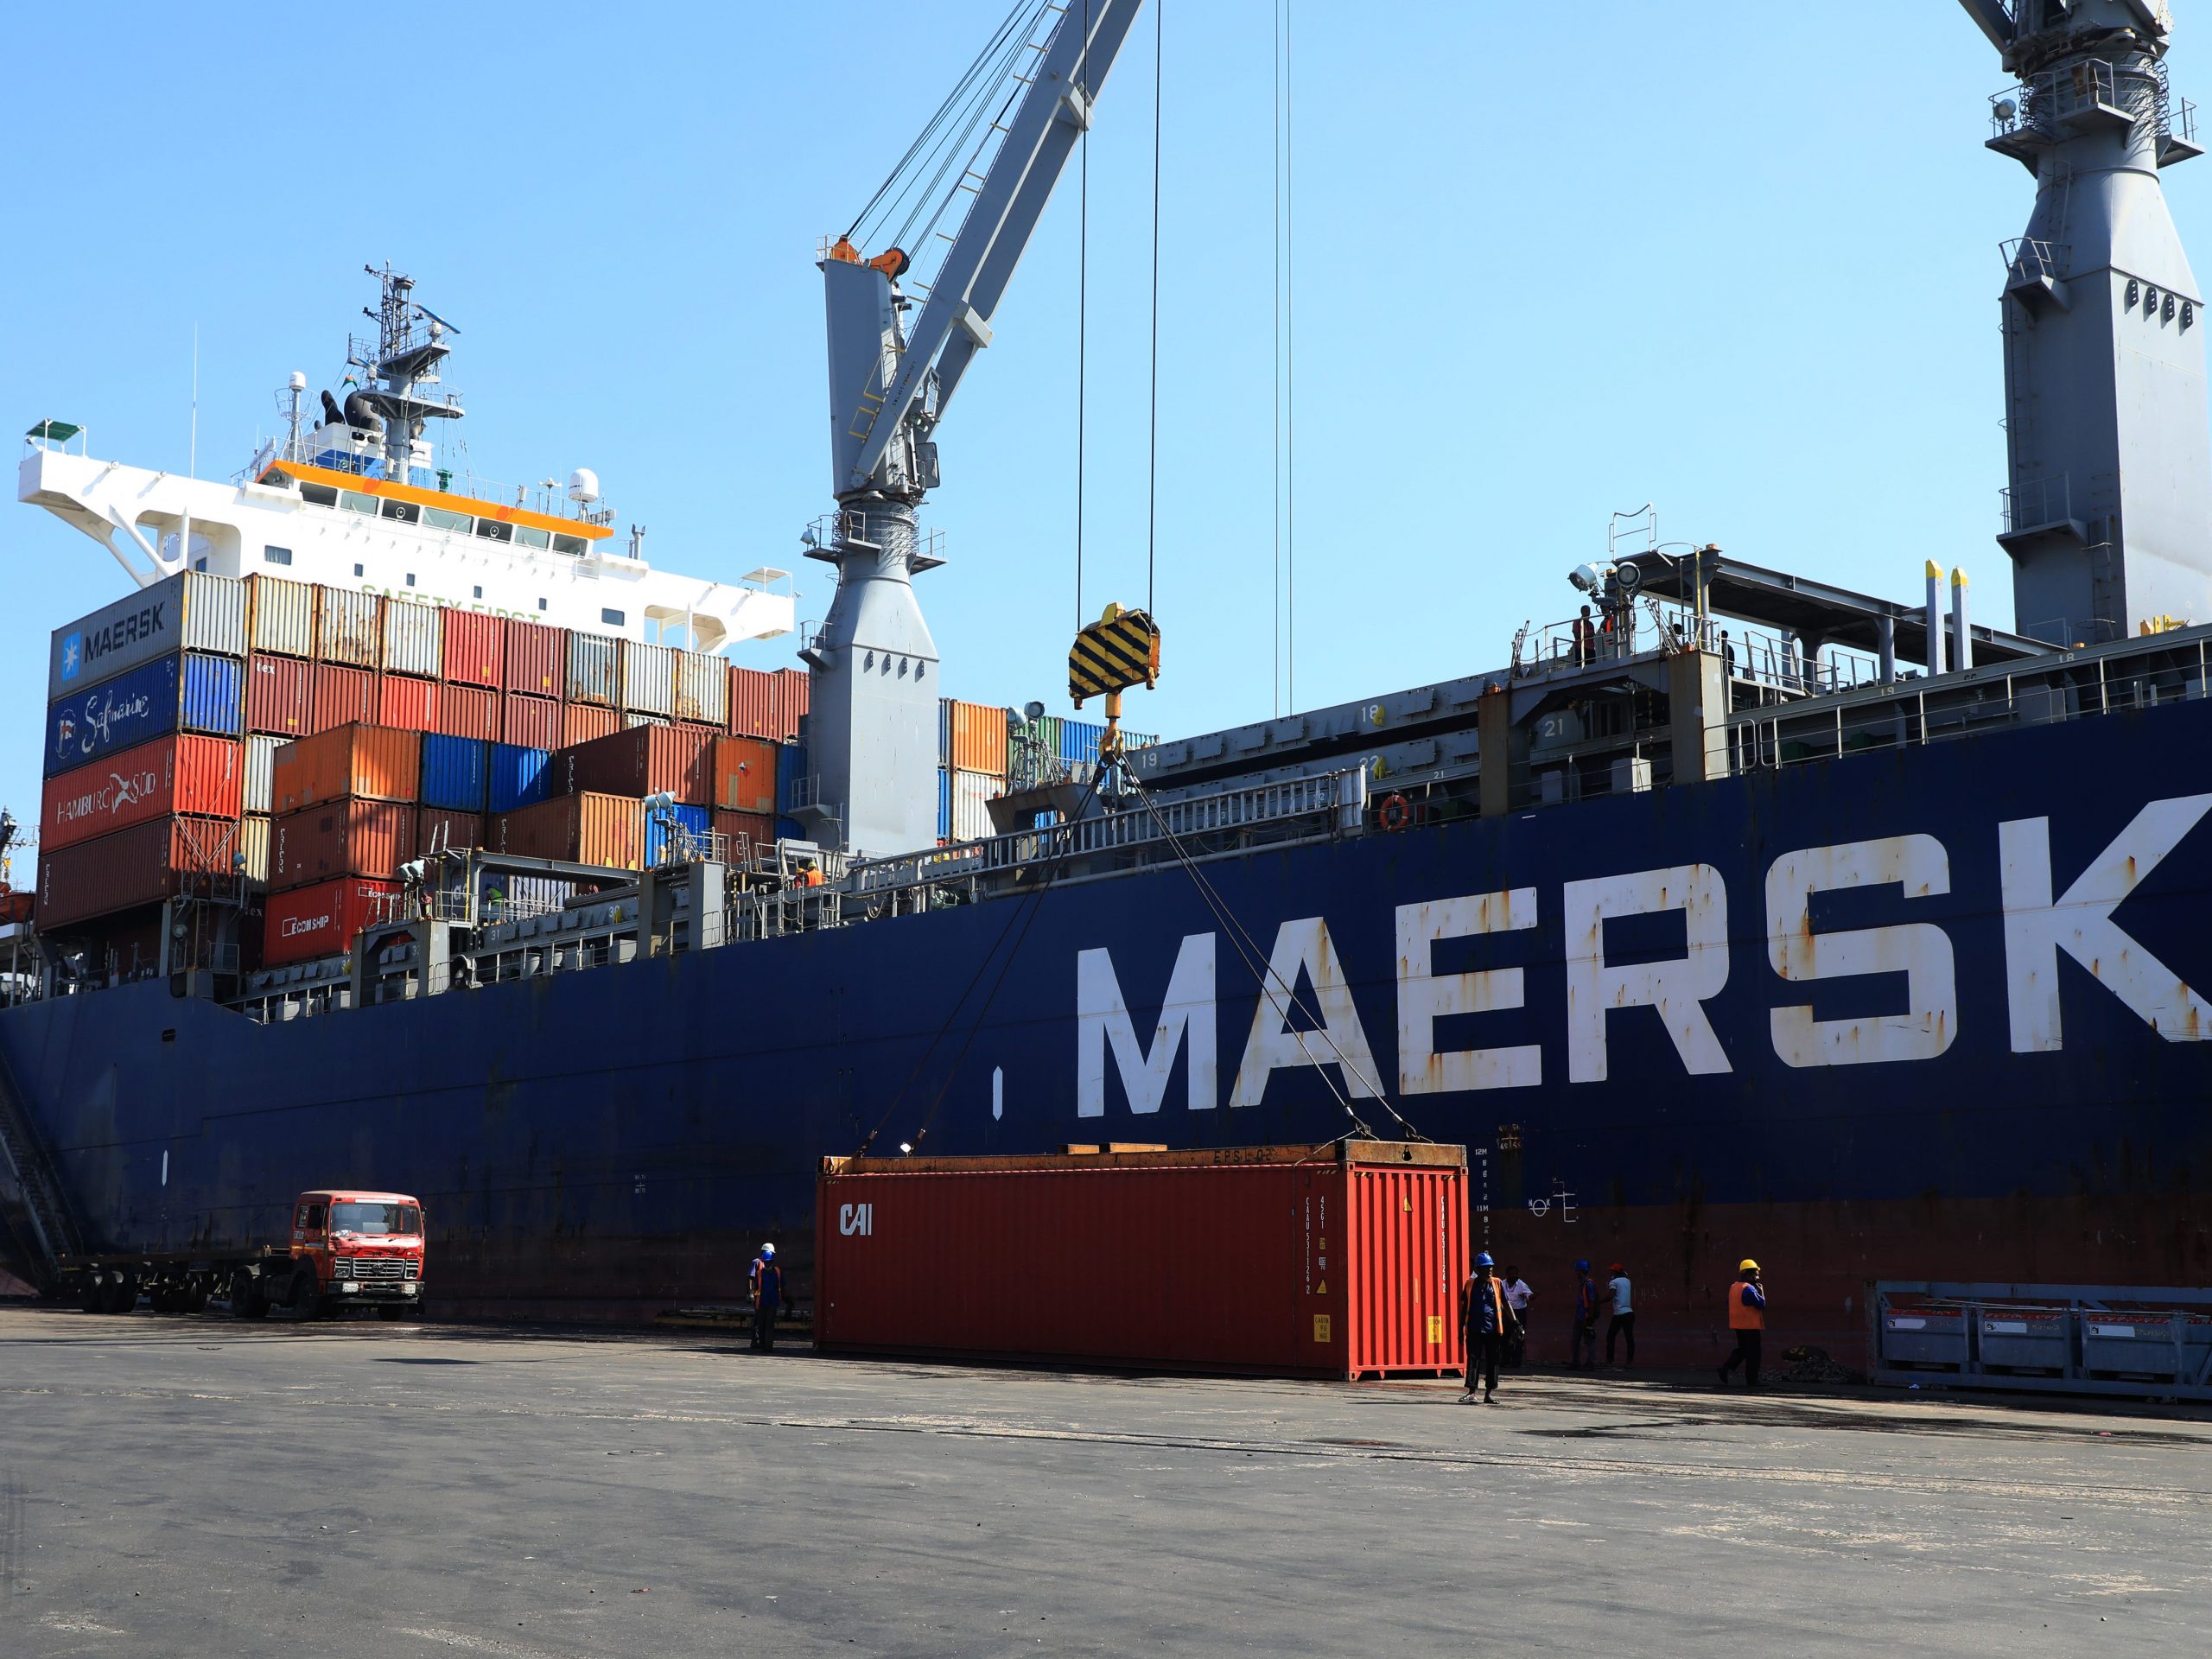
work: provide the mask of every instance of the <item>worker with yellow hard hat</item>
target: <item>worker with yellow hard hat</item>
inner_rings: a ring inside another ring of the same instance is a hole
[[[1743,1365],[1749,1389],[1758,1389],[1762,1341],[1767,1301],[1758,1262],[1746,1256],[1740,1262],[1736,1280],[1729,1288],[1726,1307],[1729,1325],[1736,1347],[1716,1371],[1721,1386],[1726,1387],[1737,1366]]]

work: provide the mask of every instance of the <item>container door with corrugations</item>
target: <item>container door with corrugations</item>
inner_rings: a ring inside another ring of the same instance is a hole
[[[1457,1316],[1457,1290],[1467,1274],[1466,1187],[1459,1169],[1433,1166],[1354,1166],[1350,1169],[1345,1267],[1351,1326],[1347,1361],[1351,1375],[1448,1371],[1464,1367],[1465,1347]]]

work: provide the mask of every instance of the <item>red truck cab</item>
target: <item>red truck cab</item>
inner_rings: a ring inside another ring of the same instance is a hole
[[[290,1255],[295,1264],[286,1303],[304,1314],[353,1305],[374,1305],[386,1319],[401,1319],[421,1308],[424,1292],[425,1226],[421,1202],[410,1194],[336,1188],[301,1193],[291,1214]]]

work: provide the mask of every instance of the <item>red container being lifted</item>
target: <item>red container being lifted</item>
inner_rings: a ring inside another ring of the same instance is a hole
[[[1465,1362],[1456,1294],[1469,1269],[1470,1190],[1462,1147],[1347,1141],[1328,1145],[988,1158],[825,1160],[817,1185],[815,1340],[824,1350],[1349,1378],[1458,1372]]]

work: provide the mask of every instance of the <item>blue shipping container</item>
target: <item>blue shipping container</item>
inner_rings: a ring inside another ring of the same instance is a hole
[[[676,804],[647,812],[645,836],[645,862],[648,868],[660,866],[673,843],[679,847],[688,837],[694,846],[703,846],[703,839],[711,829],[711,810],[702,806]]]
[[[487,788],[486,745],[483,741],[441,734],[424,734],[421,742],[420,800],[426,807],[479,813],[486,810]]]
[[[951,787],[950,769],[941,765],[938,771],[938,784],[936,836],[939,841],[948,840],[951,834]]]
[[[243,667],[233,659],[181,652],[158,659],[102,684],[71,694],[49,706],[44,772],[48,778],[132,746],[181,730],[236,737],[243,722]]]
[[[810,841],[811,838],[805,828],[798,820],[788,817],[779,817],[776,823],[775,833],[779,840]]]
[[[777,756],[777,798],[779,808],[787,811],[794,804],[791,793],[793,785],[807,775],[807,754],[804,747],[797,744],[785,744],[779,747]]]
[[[1059,758],[1065,761],[1096,763],[1099,759],[1102,741],[1105,728],[1103,724],[1067,719],[1061,721]]]
[[[489,810],[495,814],[506,812],[547,799],[550,790],[550,751],[516,745],[496,743],[489,745]]]

